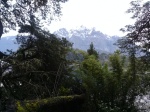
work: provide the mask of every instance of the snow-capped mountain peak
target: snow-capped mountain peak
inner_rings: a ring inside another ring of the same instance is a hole
[[[75,29],[67,30],[64,28],[59,29],[59,30],[53,33],[57,34],[60,37],[66,37],[70,42],[74,43],[73,46],[75,48],[81,49],[83,50],[87,50],[91,42],[93,42],[94,45],[97,50],[100,51],[113,52],[115,52],[113,51],[117,49],[117,47],[113,45],[119,37],[117,36],[109,36],[95,29],[94,27],[89,29],[90,28],[87,28],[83,26],[80,27]]]

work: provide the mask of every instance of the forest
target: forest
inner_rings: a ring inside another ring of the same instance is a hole
[[[127,25],[121,30],[127,34],[115,43],[120,49],[111,54],[99,53],[95,50],[94,44],[91,42],[87,51],[72,48],[73,43],[70,42],[64,37],[59,38],[42,27],[42,20],[49,24],[55,19],[61,17],[61,4],[67,2],[67,0],[54,0],[50,1],[46,0],[14,0],[15,2],[7,0],[0,0],[0,36],[4,33],[9,32],[9,30],[14,30],[19,28],[17,37],[16,38],[16,42],[19,46],[18,51],[7,50],[4,52],[0,52],[0,112],[144,112],[148,111],[146,107],[140,105],[139,100],[145,95],[149,94],[150,84],[150,68],[149,70],[150,62],[150,1],[143,3],[139,1],[131,1],[131,8],[127,9],[127,13],[132,13],[132,18],[136,22],[132,25]]]

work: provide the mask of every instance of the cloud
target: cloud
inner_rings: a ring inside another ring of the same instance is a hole
[[[109,35],[122,35],[122,33],[118,30],[128,24],[132,23],[132,20],[131,20],[129,15],[124,12],[131,6],[129,4],[131,0],[70,0],[66,3],[62,5],[63,9],[62,10],[63,16],[61,17],[61,21],[57,22],[59,21],[55,22],[53,21],[50,28],[52,32],[52,30],[56,30],[59,28],[64,27],[69,29],[77,27],[83,25],[89,27],[97,27],[95,28]]]

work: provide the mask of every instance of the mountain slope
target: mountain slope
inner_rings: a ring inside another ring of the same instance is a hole
[[[111,37],[102,33],[102,32],[95,30],[95,28],[89,29],[88,29],[85,27],[81,27],[81,28],[73,30],[70,30],[68,31],[64,28],[57,30],[59,31],[53,32],[60,37],[64,37],[68,39],[69,41],[73,43],[73,47],[79,49],[86,50],[88,49],[91,42],[93,42],[94,45],[96,50],[101,53],[102,52],[107,52],[111,53],[115,51],[118,47],[113,44],[120,38],[117,36],[113,36]]]
[[[100,53],[113,53],[117,48],[117,46],[113,45],[119,38],[118,36],[113,36],[111,37],[102,33],[102,32],[95,30],[95,28],[89,29],[85,27],[80,27],[79,29],[69,30],[64,29],[66,28],[62,28],[57,31],[53,32],[59,37],[64,37],[68,40],[73,43],[73,47],[78,49],[85,50],[85,51],[89,48],[89,44],[90,45],[92,41],[94,45],[96,50]],[[6,51],[6,49],[8,49],[17,50],[17,49],[19,45],[13,43],[17,40],[14,39],[17,37],[13,36],[9,36],[11,37],[5,37],[0,40],[0,51]]]

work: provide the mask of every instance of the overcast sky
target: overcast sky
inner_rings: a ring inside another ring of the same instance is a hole
[[[130,4],[131,0],[69,0],[68,2],[63,5],[62,11],[63,15],[60,22],[57,21],[56,23],[54,20],[50,26],[51,31],[57,30],[58,29],[62,27],[69,29],[78,27],[82,25],[88,27],[88,28],[95,27],[96,27],[97,30],[99,30],[104,33],[110,35],[123,35],[123,33],[118,30],[126,25],[134,22],[132,21],[134,20],[130,19],[131,15],[124,12],[130,7]]]
[[[129,14],[125,13],[126,11],[130,6],[130,4],[131,0],[69,0],[69,1],[63,4],[62,7],[62,13],[61,20],[59,21],[52,21],[52,23],[49,27],[50,31],[52,32],[58,30],[59,28],[63,28],[63,27],[68,29],[77,28],[82,25],[87,27],[88,28],[94,27],[105,34],[112,36],[112,35],[116,35],[123,36],[124,34],[120,31],[119,30],[126,25],[134,23],[133,22],[133,21],[130,17],[132,16]]]

